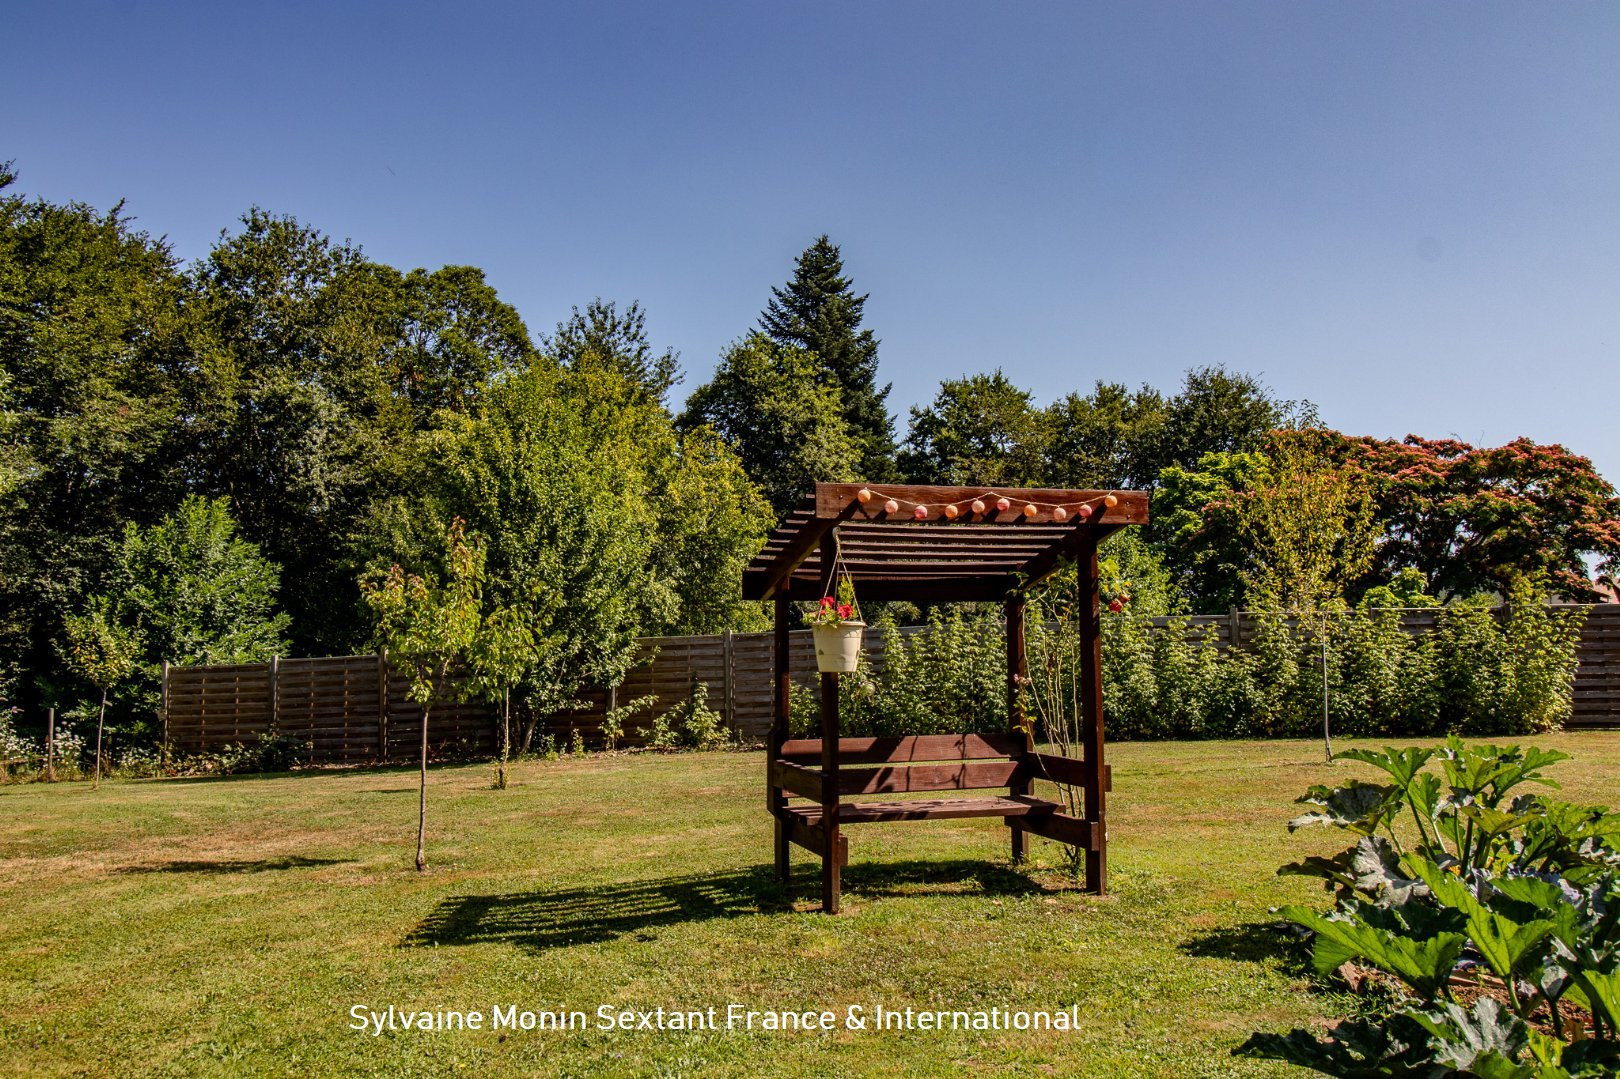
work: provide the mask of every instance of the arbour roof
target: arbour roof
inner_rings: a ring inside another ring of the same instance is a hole
[[[823,595],[827,577],[821,558],[822,543],[830,535],[839,561],[852,579],[859,597],[872,600],[998,600],[1041,581],[1094,543],[1123,526],[1148,522],[1148,497],[1145,492],[1092,490],[823,483],[769,535],[765,546],[743,572],[743,597],[751,600],[775,598],[814,600]],[[945,506],[957,506],[961,514],[954,520],[945,517]],[[1005,496],[1009,509],[998,512],[995,501]],[[918,505],[928,510],[926,520],[913,516]],[[984,513],[970,509],[975,500],[984,502]],[[892,513],[884,508],[891,499],[898,504]],[[871,497],[865,504],[858,497],[864,489]],[[1037,508],[1032,516],[1023,511],[1032,503]]]

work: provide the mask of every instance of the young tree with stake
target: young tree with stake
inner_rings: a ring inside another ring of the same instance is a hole
[[[68,616],[65,621],[68,641],[67,656],[70,667],[101,691],[97,728],[94,773],[91,789],[97,789],[103,768],[102,751],[106,708],[110,689],[132,675],[141,645],[140,631],[120,625],[108,596],[97,596],[91,600],[84,614]]]
[[[536,640],[534,630],[519,609],[503,606],[491,612],[484,618],[470,655],[470,691],[500,707],[502,724],[500,750],[495,783],[496,789],[505,790],[508,784],[508,764],[510,752],[510,714],[511,692],[536,665]]]
[[[433,574],[407,574],[396,563],[380,581],[362,582],[364,598],[376,619],[376,639],[405,670],[409,682],[407,697],[422,706],[419,808],[416,869],[426,871],[425,828],[429,722],[432,705],[458,692],[451,675],[468,664],[479,635],[481,594],[484,575],[484,553],[481,541],[467,538],[461,518],[454,519],[445,536],[446,570],[443,584]]]

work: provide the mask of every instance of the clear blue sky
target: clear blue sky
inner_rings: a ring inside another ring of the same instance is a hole
[[[0,158],[16,158],[25,192],[105,206],[122,197],[144,227],[195,258],[252,203],[297,216],[399,267],[477,264],[538,332],[594,296],[643,302],[655,342],[679,348],[691,389],[727,342],[747,330],[797,252],[823,231],[839,243],[867,306],[896,413],[931,396],[940,378],[999,366],[1043,401],[1099,378],[1172,387],[1187,367],[1212,361],[1258,373],[1282,395],[1316,400],[1327,423],[1355,433],[1562,441],[1620,479],[1620,3],[1420,3],[682,3],[544,5],[13,3],[0,33]]]

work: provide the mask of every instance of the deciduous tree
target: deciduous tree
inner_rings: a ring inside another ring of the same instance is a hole
[[[1250,606],[1271,610],[1315,612],[1343,607],[1348,590],[1362,581],[1372,564],[1379,529],[1374,516],[1370,484],[1362,472],[1338,464],[1312,446],[1312,432],[1276,432],[1269,442],[1266,467],[1252,475],[1248,489],[1239,493],[1237,508],[1238,533],[1250,550],[1250,565],[1244,574]]]
[[[529,717],[523,740],[530,738],[535,720],[569,705],[585,686],[616,684],[628,668],[650,592],[655,588],[651,556],[658,524],[635,454],[622,441],[597,439],[588,425],[589,411],[566,392],[566,374],[542,363],[504,382],[489,393],[475,416],[460,418],[421,442],[406,493],[383,506],[369,523],[379,561],[421,562],[451,521],[458,519],[481,538],[485,557],[481,607],[486,613],[508,608],[521,612],[534,638],[534,653],[516,693]]]
[[[192,490],[229,497],[244,533],[282,567],[295,645],[308,652],[339,651],[357,647],[365,630],[354,581],[362,561],[351,543],[352,525],[393,492],[408,471],[415,436],[469,413],[497,377],[528,365],[536,355],[520,317],[487,285],[480,270],[464,266],[406,273],[367,260],[360,249],[294,219],[254,209],[192,271],[191,335],[199,366],[188,405],[193,448],[187,463]]]
[[[144,630],[146,665],[162,663],[227,664],[263,661],[284,650],[288,616],[275,610],[279,571],[255,545],[239,537],[226,500],[189,496],[172,515],[149,527],[127,525],[120,552],[118,579],[123,590],[121,609]]]
[[[0,488],[0,593],[0,652],[20,662],[24,692],[52,692],[55,640],[59,639],[68,615],[80,612],[86,596],[103,591],[126,522],[148,522],[178,501],[186,424],[176,388],[189,369],[182,317],[185,282],[167,245],[136,229],[120,205],[104,213],[79,203],[59,204],[14,193],[15,170],[0,166]]]
[[[409,699],[421,705],[420,776],[416,870],[426,870],[425,828],[430,716],[434,704],[456,698],[464,689],[451,676],[468,665],[481,627],[481,597],[484,575],[484,550],[477,538],[468,539],[462,521],[455,519],[444,534],[443,578],[432,572],[407,573],[396,563],[380,578],[363,582],[362,594],[375,619],[375,639],[407,674]]]
[[[1090,394],[1068,393],[1046,408],[1040,419],[1045,430],[1043,481],[1051,485],[1087,489],[1149,489],[1157,484],[1163,427],[1167,417],[1166,402],[1160,393],[1146,385],[1133,392],[1123,384],[1098,381]]]
[[[1212,365],[1188,370],[1180,390],[1165,403],[1163,419],[1157,425],[1157,439],[1145,440],[1140,450],[1139,480],[1153,481],[1162,469],[1173,465],[1186,469],[1193,469],[1206,453],[1240,453],[1258,451],[1271,431],[1287,427],[1311,427],[1316,425],[1315,407],[1308,402],[1280,400],[1254,376]]]
[[[839,389],[819,382],[816,356],[801,348],[779,344],[762,334],[755,334],[730,346],[720,362],[711,381],[695,390],[680,421],[686,430],[709,424],[736,453],[744,470],[769,500],[778,516],[786,514],[815,482],[853,480],[860,474],[862,449],[847,424]]]
[[[93,787],[97,786],[103,771],[102,749],[109,692],[133,673],[141,643],[139,631],[124,625],[110,596],[92,597],[83,613],[70,615],[65,620],[66,645],[65,656],[70,667],[100,692],[97,728]]]
[[[1601,573],[1620,571],[1620,497],[1587,459],[1559,445],[1543,445],[1523,437],[1500,447],[1478,448],[1454,439],[1428,439],[1412,436],[1400,441],[1334,435],[1327,450],[1367,474],[1375,492],[1385,536],[1378,553],[1379,570],[1386,576],[1407,565],[1419,570],[1442,598],[1484,591],[1506,592],[1518,575],[1541,577],[1556,592],[1575,600],[1598,600],[1586,559],[1595,560]]]
[[[564,368],[571,370],[597,368],[612,372],[645,394],[652,402],[663,404],[668,391],[680,381],[678,355],[673,349],[655,352],[646,333],[644,313],[637,302],[631,302],[621,315],[614,302],[597,297],[583,311],[574,306],[571,316],[558,324],[554,334],[541,342],[547,353]]]
[[[1269,466],[1263,454],[1213,452],[1204,455],[1192,470],[1173,465],[1164,469],[1152,498],[1149,531],[1150,541],[1160,552],[1180,591],[1186,596],[1195,613],[1216,613],[1241,605],[1246,592],[1245,575],[1252,570],[1252,552],[1240,533],[1237,508],[1242,493],[1261,480]]]
[[[1029,392],[1014,386],[999,369],[988,375],[975,375],[944,381],[930,406],[912,408],[909,434],[899,462],[910,482],[951,485],[1027,485],[1039,483],[1044,473],[1041,423]]]

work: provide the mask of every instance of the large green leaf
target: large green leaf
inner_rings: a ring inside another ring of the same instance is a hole
[[[1553,924],[1553,935],[1571,946],[1575,945],[1579,912],[1570,903],[1558,885],[1536,877],[1499,877],[1491,880],[1491,894],[1485,901],[1491,909],[1522,924],[1545,919]]]
[[[1326,916],[1301,906],[1286,906],[1279,912],[1285,917],[1314,931],[1313,964],[1319,973],[1328,973],[1353,960],[1364,960],[1400,978],[1425,1000],[1435,999],[1447,981],[1466,943],[1466,937],[1459,933],[1441,933],[1427,940],[1417,941],[1358,921]]]
[[[1404,862],[1429,888],[1434,900],[1467,916],[1467,932],[1474,946],[1497,975],[1506,978],[1518,976],[1535,960],[1540,946],[1554,933],[1554,922],[1539,918],[1522,925],[1491,910],[1479,901],[1464,882],[1422,857],[1410,856]]]
[[[1356,883],[1351,866],[1355,848],[1348,848],[1332,858],[1309,856],[1297,862],[1285,864],[1278,869],[1278,876],[1293,875],[1317,877],[1346,889],[1353,889]]]
[[[1402,1013],[1430,1034],[1434,1060],[1462,1072],[1488,1079],[1529,1079],[1539,1074],[1533,1065],[1517,1063],[1528,1043],[1527,1027],[1518,1017],[1503,1009],[1494,998],[1486,996],[1477,999],[1471,1011],[1447,1001],[1434,1009],[1407,1009]]]
[[[1572,972],[1576,987],[1594,1015],[1602,1017],[1612,1030],[1620,1027],[1620,971],[1604,972],[1588,969]]]
[[[1318,825],[1328,825],[1344,828],[1360,835],[1371,835],[1399,809],[1399,793],[1394,787],[1368,783],[1352,779],[1347,785],[1335,788],[1318,785],[1311,788],[1296,802],[1319,807],[1316,811],[1303,814],[1290,821],[1288,827],[1290,831]]]
[[[1403,790],[1410,785],[1421,769],[1435,753],[1435,749],[1414,747],[1400,750],[1391,747],[1379,751],[1356,748],[1342,751],[1335,755],[1336,760],[1356,760],[1380,769],[1389,774]]]
[[[1431,1061],[1425,1032],[1409,1023],[1357,1020],[1337,1024],[1329,1040],[1322,1040],[1309,1030],[1295,1029],[1286,1034],[1255,1033],[1233,1053],[1239,1056],[1286,1061],[1328,1075],[1357,1079],[1379,1079],[1434,1074],[1436,1070]]]
[[[1447,781],[1457,795],[1469,795],[1485,805],[1495,807],[1515,787],[1528,781],[1556,788],[1560,785],[1540,774],[1545,767],[1570,758],[1557,750],[1523,749],[1517,746],[1501,747],[1485,743],[1465,744],[1457,735],[1451,735],[1437,756]]]
[[[1424,890],[1422,883],[1401,871],[1400,856],[1388,841],[1377,835],[1362,838],[1349,852],[1349,864],[1356,890],[1371,899],[1378,906],[1404,906]]]

